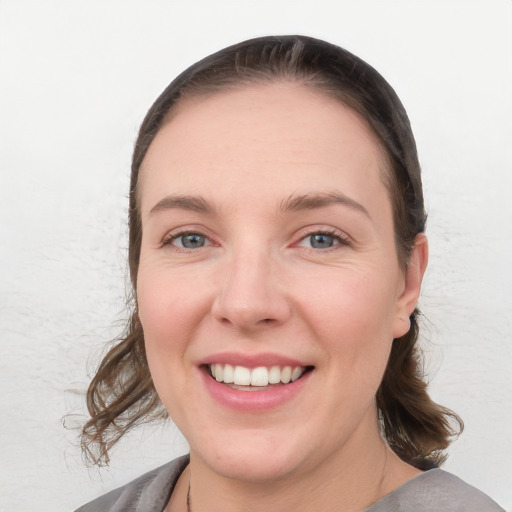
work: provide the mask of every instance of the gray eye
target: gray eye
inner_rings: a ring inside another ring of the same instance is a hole
[[[312,248],[319,249],[324,249],[333,247],[334,243],[334,237],[327,234],[318,233],[316,234],[310,235],[309,240]]]
[[[177,240],[179,245],[185,248],[189,249],[200,248],[206,245],[206,236],[196,233],[190,233],[192,234],[187,234],[180,236]]]

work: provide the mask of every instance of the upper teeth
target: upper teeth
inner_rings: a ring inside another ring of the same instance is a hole
[[[231,383],[243,386],[257,386],[261,387],[280,383],[286,384],[297,379],[302,376],[306,369],[305,367],[295,367],[287,366],[281,367],[277,366],[267,367],[257,367],[252,369],[241,366],[233,366],[229,364],[213,364],[208,366],[212,375],[218,382]]]

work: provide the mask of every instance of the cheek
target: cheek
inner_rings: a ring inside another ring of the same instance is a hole
[[[139,314],[147,342],[151,343],[165,341],[169,343],[174,340],[169,338],[170,333],[188,330],[204,308],[205,296],[204,289],[191,278],[190,273],[170,272],[161,266],[145,265],[141,263],[138,275],[137,299]]]
[[[201,315],[204,310],[204,300],[189,277],[184,280],[175,275],[171,280],[164,270],[141,264],[138,276],[137,298],[139,315],[144,333],[146,352],[151,373],[156,387],[163,401],[166,401],[165,394],[171,392],[162,390],[172,388],[176,389],[176,385],[181,386],[179,380],[184,368],[183,363],[185,359],[186,350],[201,319]],[[169,386],[170,380],[175,385]]]
[[[193,338],[194,331],[200,321],[200,301],[197,292],[188,280],[183,282],[174,275],[172,280],[163,270],[141,264],[138,276],[137,297],[139,316],[143,328],[146,353],[151,376],[160,399],[174,421],[178,420],[185,414],[186,404],[190,403],[189,390],[187,386],[188,376],[193,367],[187,363],[187,350]]]
[[[380,273],[358,272],[347,272],[336,279],[328,280],[322,290],[316,289],[303,304],[304,315],[319,340],[323,340],[324,347],[329,356],[339,359],[337,368],[347,373],[359,373],[360,376],[380,374],[386,364],[393,338],[393,331],[395,320],[395,313],[396,287],[393,280],[383,279]]]
[[[354,330],[354,336],[358,333],[372,332],[376,330],[386,332],[391,336],[394,318],[396,295],[396,288],[390,280],[384,279],[379,275],[370,275],[364,272],[356,273],[348,272],[339,279],[332,279],[320,290],[316,290],[308,302],[309,306],[314,309],[317,317],[324,316],[326,326],[329,330],[344,329]]]
[[[153,279],[150,273],[143,271],[139,273],[137,295],[139,316],[144,332],[146,345],[150,350],[154,344],[160,342],[160,340],[165,339],[174,323],[174,318],[175,314],[174,310],[169,308],[169,302],[172,301],[172,296],[161,281]]]

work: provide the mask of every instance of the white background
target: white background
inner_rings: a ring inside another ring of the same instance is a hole
[[[70,428],[84,418],[84,389],[106,341],[118,334],[124,315],[127,192],[131,150],[139,124],[152,101],[179,71],[214,50],[250,37],[275,33],[301,33],[320,37],[346,47],[374,65],[391,82],[407,107],[417,138],[423,168],[432,256],[420,305],[428,318],[425,343],[433,398],[457,411],[466,422],[466,433],[452,446],[446,468],[488,493],[508,510],[512,510],[512,200],[511,109],[512,71],[512,2],[508,0],[371,0],[146,1],[138,0],[0,0],[0,258],[1,327],[0,348],[0,512],[65,512],[187,450],[172,427],[147,427],[132,434],[115,449],[110,470],[88,470],[82,463],[74,432],[63,428],[61,418],[71,412],[65,424]]]

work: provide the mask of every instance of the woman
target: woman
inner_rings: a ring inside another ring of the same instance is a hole
[[[416,305],[428,257],[420,171],[413,135],[404,109],[393,90],[375,70],[351,54],[326,42],[299,36],[259,38],[227,48],[195,64],[170,84],[145,116],[135,147],[131,177],[129,262],[136,304],[126,337],[105,356],[88,392],[90,419],[83,431],[84,448],[96,463],[108,460],[108,450],[132,425],[169,414],[189,442],[190,453],[85,506],[79,511],[270,511],[501,510],[491,499],[437,467],[450,441],[463,426],[457,415],[430,400],[421,374]]]

